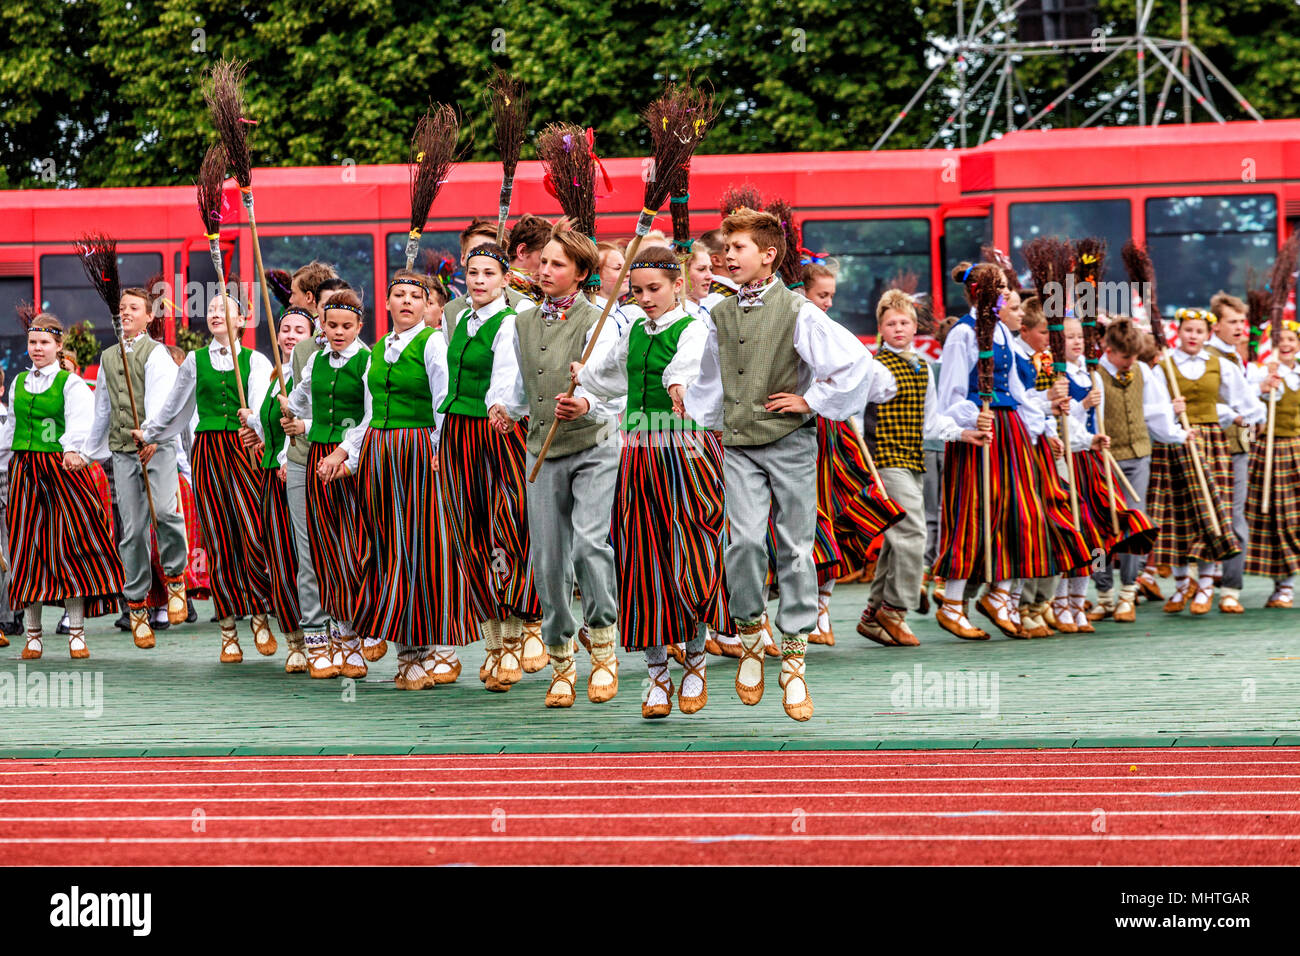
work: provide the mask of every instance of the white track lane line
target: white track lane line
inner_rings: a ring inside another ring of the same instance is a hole
[[[789,843],[819,842],[852,843],[888,842],[1081,842],[1104,843],[1138,841],[1162,842],[1283,841],[1300,840],[1300,834],[1195,834],[1189,835],[1108,833],[1087,835],[1037,834],[935,834],[764,835],[752,834],[718,835],[712,834],[690,835],[686,834],[537,836],[524,837],[498,836],[329,836],[238,837],[138,838],[115,837],[0,839],[0,844],[158,844],[185,845],[222,844],[341,844],[404,843],[414,845],[437,843],[693,843],[710,844],[736,842]]]

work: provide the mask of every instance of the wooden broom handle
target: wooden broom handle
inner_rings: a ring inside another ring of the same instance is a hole
[[[864,457],[873,480],[883,498],[887,501],[892,501],[878,472],[872,456],[861,432],[851,415],[848,421],[859,448]]]
[[[992,521],[991,466],[991,443],[982,446],[983,469],[982,474],[982,523],[986,578],[991,589],[994,583],[993,568]],[[990,412],[990,400],[984,399],[982,403],[982,412],[986,413]]]
[[[1112,460],[1108,454],[1104,454],[1102,458],[1104,466],[1106,484],[1111,522],[1113,534],[1119,535],[1118,511],[1115,499],[1114,482],[1112,468]],[[1094,411],[1097,433],[1101,437],[1106,437],[1104,414]],[[1099,395],[1103,394],[1100,374],[1094,370],[1092,374],[1093,387],[1097,390]],[[1100,403],[1095,409],[1101,410]],[[1108,452],[1109,449],[1102,449]]]

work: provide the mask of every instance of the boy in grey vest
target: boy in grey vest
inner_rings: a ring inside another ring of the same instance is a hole
[[[817,447],[815,414],[842,422],[865,406],[875,363],[859,340],[810,301],[787,289],[772,272],[784,254],[785,240],[779,220],[771,214],[741,208],[722,222],[727,269],[740,292],[715,304],[708,320],[709,334],[699,378],[687,390],[684,403],[687,414],[701,425],[721,432],[730,538],[724,557],[729,609],[743,645],[735,685],[742,702],[756,705],[764,694],[762,618],[765,610],[766,538],[769,512],[774,519],[780,601],[776,622],[781,634],[783,708],[791,718],[805,722],[813,715],[813,705],[804,676],[807,637],[817,626],[817,578],[812,553],[815,532]]]
[[[149,503],[145,487],[146,473],[154,505],[158,550],[167,590],[167,614],[170,625],[185,622],[188,612],[184,577],[188,558],[184,513],[180,504],[177,459],[179,437],[138,447],[130,435],[137,424],[159,414],[175,382],[178,368],[165,347],[147,335],[153,299],[151,291],[136,287],[122,290],[119,309],[127,359],[124,366],[121,347],[115,343],[101,354],[95,389],[94,416],[83,457],[95,461],[112,456],[115,492],[123,529],[117,545],[124,570],[124,594],[127,600],[132,637],[136,647],[153,648],[156,642],[147,600],[152,582]]]

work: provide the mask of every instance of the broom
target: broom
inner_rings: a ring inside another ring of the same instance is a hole
[[[1300,234],[1293,234],[1279,250],[1272,272],[1270,284],[1272,292],[1271,303],[1271,340],[1273,351],[1277,351],[1283,315],[1291,290],[1295,287],[1298,252],[1297,243],[1300,239]],[[1265,459],[1261,513],[1266,514],[1270,512],[1274,464],[1276,405],[1279,389],[1270,391],[1266,434]]]
[[[1076,299],[1075,310],[1080,319],[1084,336],[1084,355],[1091,384],[1100,394],[1102,386],[1097,368],[1100,356],[1100,337],[1098,333],[1097,314],[1098,307],[1097,296],[1099,278],[1102,274],[1107,249],[1105,240],[1089,237],[1079,241],[1076,248],[1078,259],[1075,272],[1076,282]],[[1112,529],[1116,538],[1120,534],[1111,461],[1109,457],[1102,455]],[[1104,415],[1098,415],[1093,409],[1097,435],[1105,437]],[[1078,289],[1085,284],[1092,286],[1091,296],[1079,297]]]
[[[723,194],[720,200],[719,210],[721,218],[725,218],[741,208],[760,210],[765,207],[760,193],[756,187],[747,183],[739,186],[729,186]]]
[[[503,175],[499,201],[499,218],[497,232],[497,244],[504,248],[506,240],[506,225],[512,198],[514,175],[519,161],[529,116],[529,100],[525,84],[499,68],[484,93],[492,112],[494,133],[498,152],[502,160]]]
[[[99,296],[109,308],[113,329],[118,343],[134,430],[140,428],[138,408],[128,361],[120,313],[120,283],[117,263],[116,240],[104,234],[86,234],[74,242],[74,249],[87,275]],[[142,463],[141,468],[151,523],[157,534],[156,512],[146,466]]]
[[[672,170],[689,161],[715,114],[712,95],[686,84],[670,84],[663,94],[649,105],[643,115],[649,129],[672,134],[652,137],[652,174],[646,180],[641,211],[633,237],[626,250],[622,267],[613,288],[620,288],[639,249],[672,185],[671,177],[654,175],[655,170]],[[547,176],[567,214],[570,210],[563,197],[569,194],[585,217],[576,220],[576,225],[589,235],[594,234],[594,187],[597,162],[590,148],[580,149],[576,140],[565,142],[573,133],[553,124],[539,140],[538,151],[547,170]],[[615,301],[612,293],[606,301],[581,358],[583,365],[588,361]],[[529,477],[530,482],[535,480],[558,428],[558,418],[552,424]],[[566,175],[568,171],[583,172],[585,179]],[[571,396],[576,386],[571,382],[565,394]]]
[[[975,303],[975,333],[980,356],[977,361],[978,379],[982,412],[988,413],[994,393],[994,364],[993,355],[995,330],[998,320],[996,305],[999,294],[998,273],[990,273],[977,279],[974,295]],[[995,581],[992,536],[992,510],[991,473],[992,465],[991,444],[982,445],[982,523],[986,579],[991,587]]]
[[[765,211],[775,216],[780,223],[785,241],[785,250],[781,260],[777,264],[777,271],[788,288],[794,289],[802,286],[802,269],[799,250],[802,245],[799,230],[795,220],[795,212],[792,206],[783,199],[777,198],[768,203]]]
[[[225,272],[222,260],[219,235],[221,220],[221,197],[226,167],[226,155],[221,144],[213,144],[208,149],[202,162],[196,188],[198,209],[209,246],[209,251],[223,302],[223,314],[228,318],[229,314]],[[228,328],[228,337],[231,348],[237,392],[241,407],[248,407],[238,357],[239,348],[236,336]]]
[[[410,154],[410,229],[406,251],[406,269],[413,270],[419,247],[420,237],[427,221],[429,211],[457,158],[456,147],[459,136],[460,118],[451,106],[439,103],[421,117],[412,136]]]

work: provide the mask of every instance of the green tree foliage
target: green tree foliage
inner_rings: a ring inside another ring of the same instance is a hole
[[[268,0],[250,4],[219,0],[28,0],[0,11],[0,187],[189,184],[211,133],[198,83],[206,66],[222,56],[251,60],[247,95],[255,163],[264,165],[403,162],[416,115],[431,101],[453,102],[464,112],[470,159],[494,159],[489,118],[481,99],[484,83],[498,65],[512,70],[530,85],[535,128],[559,119],[596,127],[596,149],[604,156],[641,155],[647,148],[638,113],[667,79],[690,75],[713,84],[724,110],[706,151],[733,152],[863,148],[873,142],[928,72],[921,8],[878,0],[550,0],[544,3],[427,4],[400,0]],[[926,127],[922,109],[900,132],[915,139]]]

